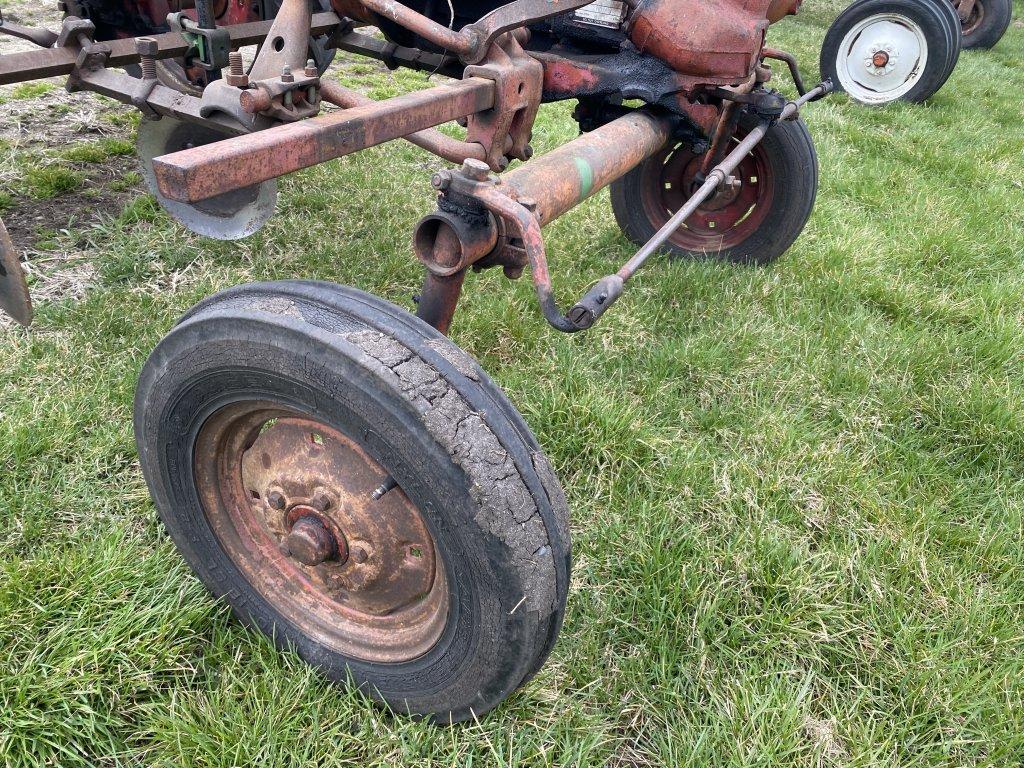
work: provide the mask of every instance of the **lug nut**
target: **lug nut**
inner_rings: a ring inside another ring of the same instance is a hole
[[[286,500],[283,494],[278,491],[273,491],[266,495],[267,501],[270,507],[277,510],[283,510],[286,505]]]
[[[294,76],[291,69],[290,65],[283,65],[282,73],[280,78],[282,82],[289,83],[294,82]]]
[[[321,489],[317,489],[310,503],[313,508],[320,512],[326,512],[332,505],[331,498]]]
[[[310,78],[317,77],[319,73],[316,63],[314,59],[311,58],[307,60],[304,71],[304,75]]]

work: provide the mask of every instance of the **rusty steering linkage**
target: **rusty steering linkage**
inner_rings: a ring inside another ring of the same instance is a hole
[[[775,120],[792,120],[798,117],[800,106],[829,94],[833,86],[828,80],[786,104],[778,116],[765,118],[731,152],[711,169],[702,185],[654,236],[616,272],[600,279],[565,313],[555,302],[541,228],[659,151],[671,137],[670,120],[641,111],[631,112],[499,178],[489,175],[486,163],[467,159],[460,174],[443,171],[432,180],[439,192],[439,210],[420,221],[414,241],[416,255],[429,271],[425,294],[430,294],[431,306],[420,310],[421,317],[441,318],[442,331],[448,327],[466,268],[503,267],[509,277],[517,277],[528,264],[543,316],[558,331],[573,333],[589,329],[621,297],[626,283],[693,213],[724,184],[746,156],[762,140]]]

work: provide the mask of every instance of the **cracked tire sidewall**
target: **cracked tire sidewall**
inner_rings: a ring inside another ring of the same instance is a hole
[[[495,530],[494,516],[482,521],[482,501],[488,491],[425,426],[424,416],[396,384],[395,377],[358,342],[374,332],[394,340],[359,315],[389,307],[406,323],[420,323],[402,310],[349,289],[342,293],[316,284],[293,283],[233,289],[200,303],[158,346],[143,369],[136,398],[135,425],[141,464],[161,519],[190,566],[215,595],[224,599],[242,621],[271,636],[279,647],[291,649],[335,680],[354,682],[360,689],[401,713],[429,716],[443,722],[469,719],[490,710],[537,670],[553,644],[562,618],[568,574],[568,532],[550,521],[565,517],[564,498],[535,468],[536,452],[529,441],[509,447],[509,455],[533,455],[534,462],[515,461],[516,471],[546,525],[530,518],[533,539],[521,535],[512,516],[506,521],[511,531]],[[445,565],[450,595],[449,620],[438,643],[423,657],[396,665],[353,660],[301,633],[251,586],[221,547],[205,517],[193,483],[192,451],[198,430],[212,413],[232,401],[263,399],[302,411],[364,442],[364,448],[387,468],[424,515]],[[505,449],[524,427],[511,418],[509,403],[487,409],[483,420]],[[476,397],[481,386],[500,392],[487,378],[477,381],[448,372],[440,380],[455,393]],[[532,554],[523,552],[536,546],[537,531],[543,531],[544,545]],[[437,346],[425,330],[421,337]]]

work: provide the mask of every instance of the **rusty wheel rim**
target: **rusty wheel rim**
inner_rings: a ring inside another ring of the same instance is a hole
[[[668,241],[681,249],[698,253],[713,253],[739,246],[765,222],[774,196],[774,182],[769,161],[763,145],[759,145],[743,159],[734,174],[739,186],[731,188],[720,187],[718,193],[706,201]],[[669,146],[644,166],[642,184],[642,203],[647,216],[656,230],[661,228],[702,183],[699,174],[704,155],[695,154],[687,145]],[[746,132],[737,131],[732,141],[732,146],[741,141]]]
[[[962,29],[963,35],[967,36],[975,32],[981,25],[985,17],[985,12],[983,2],[976,0],[976,1],[967,19],[962,22]]]
[[[448,589],[442,561],[426,523],[413,502],[397,487],[375,500],[372,494],[388,476],[386,470],[343,432],[304,415],[267,403],[252,402],[228,406],[215,413],[199,431],[194,456],[196,487],[206,515],[225,552],[252,586],[284,617],[312,639],[350,657],[371,662],[399,663],[420,657],[436,644],[448,620]]]

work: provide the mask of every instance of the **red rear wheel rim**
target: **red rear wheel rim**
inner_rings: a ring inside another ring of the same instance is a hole
[[[739,246],[761,227],[768,215],[775,192],[775,184],[769,159],[762,143],[753,149],[743,160],[733,174],[740,184],[734,188],[720,187],[719,192],[703,204],[686,223],[673,234],[669,241],[672,245],[687,251],[712,254]],[[705,155],[696,155],[688,145],[682,144],[667,147],[644,164],[641,171],[641,200],[645,213],[655,230],[660,229],[701,184],[699,172]],[[733,147],[746,133],[739,129],[730,143]]]

